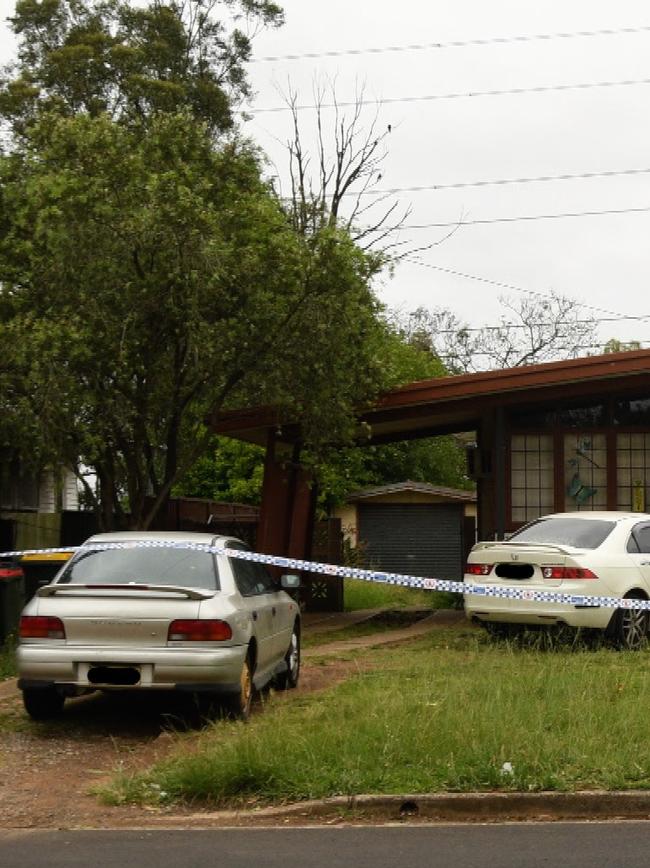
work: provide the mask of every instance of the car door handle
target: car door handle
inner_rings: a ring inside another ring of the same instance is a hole
[[[272,615],[276,616],[276,607],[274,607],[276,606],[272,607]]]

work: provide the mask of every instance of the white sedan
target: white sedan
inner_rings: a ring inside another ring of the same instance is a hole
[[[560,603],[482,595],[472,592],[472,586],[508,586],[529,591],[554,591],[564,594],[615,597],[648,600],[650,596],[650,514],[607,512],[582,512],[547,515],[521,528],[506,541],[480,542],[473,547],[466,566],[464,580],[467,587],[464,597],[466,616],[496,632],[511,625],[566,625],[577,628],[594,628],[605,632],[620,648],[637,649],[645,645],[648,631],[648,611],[636,608],[618,609],[582,604]]]
[[[273,680],[280,687],[296,687],[300,668],[300,607],[284,589],[297,588],[298,576],[285,576],[277,583],[262,564],[190,548],[194,544],[248,552],[247,546],[239,540],[207,534],[133,532],[96,535],[87,541],[48,586],[40,588],[21,614],[17,657],[19,682],[27,712],[36,719],[52,716],[62,709],[65,698],[93,690],[179,690],[223,698],[232,711],[243,718],[249,715],[252,693]],[[99,549],[94,546],[118,543],[120,548]]]

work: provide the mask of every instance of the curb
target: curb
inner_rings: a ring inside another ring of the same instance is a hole
[[[497,793],[385,795],[342,796],[245,811],[225,811],[194,813],[178,817],[171,815],[157,817],[160,822],[172,825],[176,822],[192,825],[250,826],[286,824],[299,825],[330,825],[334,823],[367,824],[402,822],[459,823],[484,823],[514,821],[556,822],[561,821],[588,821],[622,819],[637,820],[650,819],[650,791],[584,791],[575,793],[542,792],[538,793],[506,792]]]

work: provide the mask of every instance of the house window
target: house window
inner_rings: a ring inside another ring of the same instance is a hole
[[[512,521],[518,523],[526,522],[553,511],[554,500],[553,455],[553,440],[551,435],[543,434],[514,434],[511,439],[511,513]]]
[[[650,433],[619,433],[616,440],[617,470],[617,509],[627,511],[646,511],[646,506],[649,502],[647,485],[650,477]]]
[[[39,480],[36,474],[23,473],[13,468],[5,468],[0,476],[0,508],[12,511],[16,510],[37,511],[39,504]]]
[[[602,510],[607,509],[607,458],[606,437],[605,433],[566,433],[564,440],[565,511],[579,511]]]

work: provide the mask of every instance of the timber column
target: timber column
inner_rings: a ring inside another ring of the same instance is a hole
[[[265,460],[261,510],[257,538],[257,549],[263,553],[281,555],[299,559],[310,559],[311,555],[315,508],[315,489],[311,482],[310,474],[299,464],[300,450],[299,444],[289,445],[278,441],[275,431],[269,430]]]

